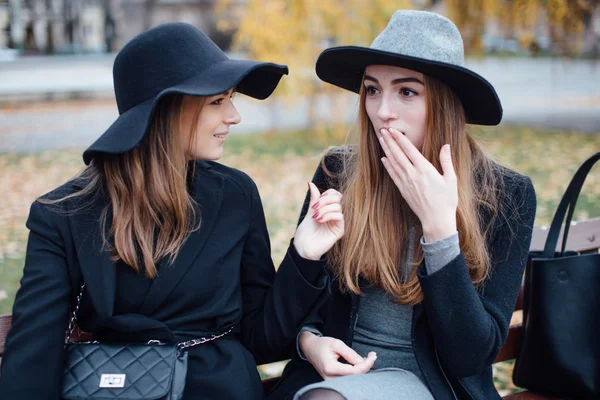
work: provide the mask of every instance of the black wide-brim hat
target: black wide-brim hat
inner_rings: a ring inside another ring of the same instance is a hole
[[[359,93],[365,69],[371,65],[391,65],[417,71],[441,81],[453,90],[459,98],[465,111],[467,122],[471,124],[486,125],[496,125],[500,123],[503,112],[500,100],[493,86],[482,76],[464,67],[464,50],[462,38],[456,26],[448,19],[435,13],[410,10],[399,10],[394,13],[388,25],[373,42],[369,48],[356,46],[342,46],[326,49],[320,55],[316,63],[316,72],[321,80],[351,91]]]
[[[167,23],[151,29],[138,35],[123,47],[116,57],[113,68],[114,87],[119,114],[117,119],[83,154],[84,164],[89,164],[96,155],[107,154],[119,154],[129,151],[139,144],[149,128],[154,110],[161,99],[166,95],[177,94],[200,96],[215,96],[235,87],[237,92],[262,100],[270,96],[277,86],[282,76],[288,73],[288,66],[273,63],[231,59],[203,33],[192,25],[184,23]]]

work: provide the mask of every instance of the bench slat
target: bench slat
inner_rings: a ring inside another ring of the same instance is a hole
[[[498,362],[516,359],[518,355],[519,346],[523,327],[520,323],[519,325],[510,326],[508,334],[507,339],[500,351],[495,361]]]
[[[503,397],[503,400],[564,400],[561,398],[555,397],[541,394],[527,391],[521,392],[509,395]],[[563,399],[566,400],[568,399]]]
[[[579,252],[597,252],[600,247],[600,217],[582,221],[571,224],[568,235],[566,249]],[[531,243],[530,250],[535,251],[539,251],[544,249],[546,239],[549,231],[549,227],[539,227],[534,229]],[[557,244],[558,247],[562,246],[562,240],[564,229],[563,225]]]

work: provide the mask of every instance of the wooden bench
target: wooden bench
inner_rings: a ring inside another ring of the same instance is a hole
[[[567,243],[567,249],[584,253],[598,252],[600,247],[600,218],[579,222],[571,226]],[[523,328],[520,323],[510,327],[508,337],[499,354],[495,362],[501,362],[516,359],[518,355]],[[559,400],[557,398],[526,391],[505,396],[504,399],[509,400]],[[4,351],[4,344],[6,336],[11,325],[11,314],[0,315],[0,358]],[[531,250],[542,250],[544,246],[546,237],[548,232],[547,228],[535,228],[530,249]],[[90,340],[90,335],[75,328],[73,336],[73,340]],[[523,308],[523,286],[521,288],[515,308],[515,312],[521,312]],[[276,384],[278,377],[263,380],[263,385],[266,392]],[[562,234],[558,242],[562,244]]]

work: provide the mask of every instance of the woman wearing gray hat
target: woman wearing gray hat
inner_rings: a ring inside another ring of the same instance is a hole
[[[327,253],[327,267],[333,276],[331,296],[325,304],[314,310],[298,337],[298,353],[286,367],[281,381],[269,396],[274,399],[500,399],[492,379],[492,365],[505,339],[526,263],[536,206],[535,192],[530,179],[494,163],[467,132],[467,124],[496,125],[501,121],[502,107],[493,87],[482,77],[464,67],[464,53],[461,35],[452,21],[430,12],[399,10],[369,48],[349,46],[330,48],[321,53],[315,68],[320,79],[360,95],[356,145],[334,149],[324,157],[312,181],[322,190],[336,188],[344,195],[342,202],[346,227],[345,236]],[[307,196],[301,217],[314,212]]]
[[[324,194],[334,210],[322,210],[320,219],[306,218],[300,225],[277,274],[271,258],[269,239],[259,193],[253,181],[244,173],[212,161],[220,159],[229,129],[241,120],[232,100],[233,90],[262,100],[271,94],[288,67],[270,63],[229,59],[209,38],[189,24],[173,23],[159,26],[137,36],[116,56],[113,72],[119,116],[112,126],[82,154],[87,167],[76,177],[33,203],[27,223],[30,233],[23,277],[14,303],[12,328],[8,335],[0,375],[0,398],[25,400],[86,398],[153,399],[171,399],[263,399],[263,388],[255,365],[289,357],[299,325],[326,293],[328,278],[321,256],[344,234],[343,216],[339,210],[340,195],[333,189]],[[117,368],[110,361],[86,370],[82,376],[63,371],[65,338],[70,308],[75,311],[78,325],[102,345],[147,344],[151,346],[175,345],[187,355],[187,374],[182,381],[171,379],[172,363],[150,361],[127,350],[115,352],[115,357],[122,355]],[[312,205],[321,193],[312,185]],[[170,374],[152,372],[156,364]]]

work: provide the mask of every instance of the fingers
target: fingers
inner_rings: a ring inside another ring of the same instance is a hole
[[[354,369],[354,373],[356,374],[360,374],[367,373],[373,366],[377,358],[376,353],[374,352],[370,352],[367,357],[363,362],[358,364],[353,367]]]
[[[324,223],[334,221],[344,221],[343,213],[339,212],[334,212],[336,213],[329,213],[324,215],[318,219],[317,218],[317,222],[322,223]]]
[[[310,192],[310,201],[309,206],[313,206],[319,199],[321,195],[319,190],[315,184],[311,182],[308,182],[308,184]]]
[[[456,180],[456,175],[453,166],[452,158],[449,144],[445,144],[442,148],[440,152],[440,157],[439,157],[442,170],[444,177],[449,180]]]
[[[410,171],[414,168],[411,162],[391,135],[388,130],[382,128],[381,132],[381,136],[379,140],[382,147],[389,161],[390,166],[397,169],[406,171],[406,172]]]
[[[336,340],[331,346],[332,350],[342,357],[349,363],[353,365],[363,362],[365,360],[357,352],[340,340]]]
[[[321,194],[316,186],[311,182],[309,182],[309,187],[311,195],[310,205],[312,209],[317,209],[324,205],[336,203],[340,203],[342,198],[342,194],[338,191],[334,189],[329,189],[325,191]]]
[[[326,379],[341,376],[354,375],[366,373],[372,368],[377,358],[375,352],[370,352],[367,358],[361,358],[362,361],[354,364],[345,364],[338,361],[334,362],[329,362],[323,366],[323,373]]]
[[[394,140],[399,146],[404,154],[415,167],[420,168],[426,168],[429,163],[422,154],[420,150],[416,148],[408,138],[404,134],[393,128],[389,128],[389,133]]]
[[[342,195],[340,192],[334,189],[328,189],[320,195],[318,202],[320,205],[329,204],[341,201]]]
[[[320,222],[325,222],[333,220],[339,220],[342,212],[341,203],[342,194],[336,190],[330,189],[322,193],[320,197],[311,207],[314,211],[312,218]]]
[[[341,204],[337,203],[322,206],[316,210],[313,214],[312,218],[318,220],[322,217],[329,213],[341,213],[342,211]]]
[[[404,185],[398,172],[391,164],[388,158],[384,156],[381,160],[383,164],[395,185],[400,189],[404,187]]]

